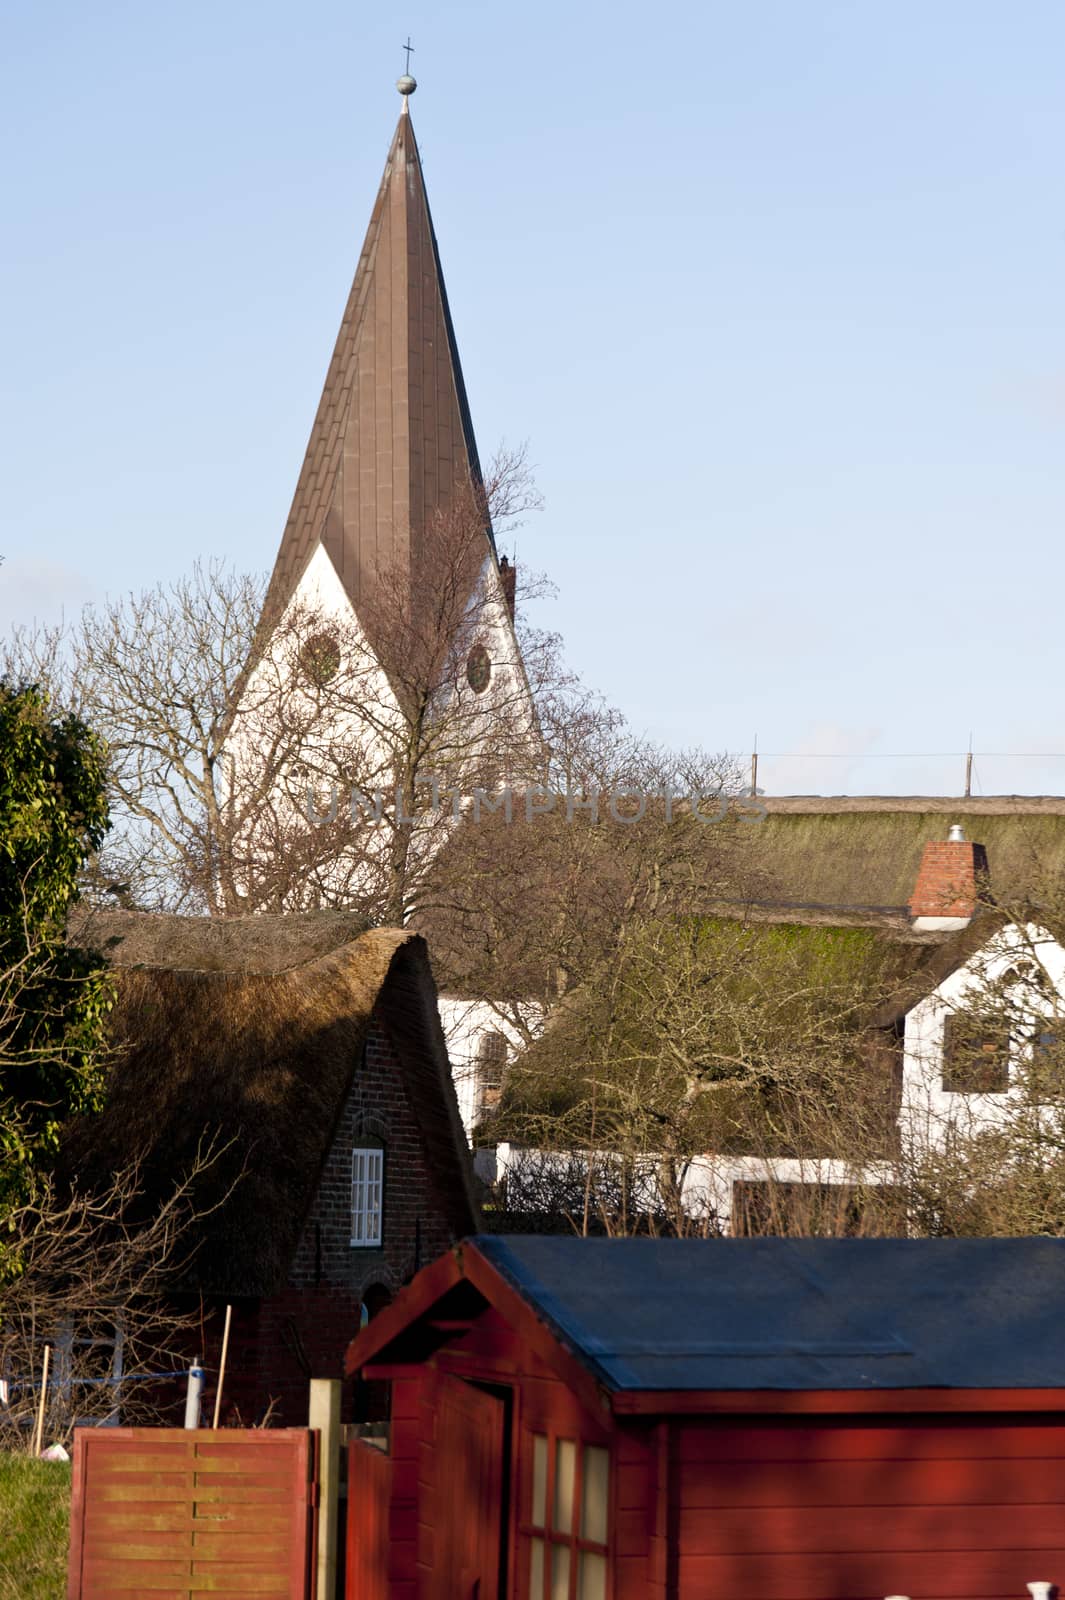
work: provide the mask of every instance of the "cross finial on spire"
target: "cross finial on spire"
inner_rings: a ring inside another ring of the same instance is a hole
[[[409,35],[406,44],[403,48],[406,53],[406,69],[404,75],[397,80],[396,86],[400,94],[404,97],[403,110],[405,114],[409,112],[409,97],[417,88],[416,79],[410,74],[409,65],[409,57],[414,51]]]

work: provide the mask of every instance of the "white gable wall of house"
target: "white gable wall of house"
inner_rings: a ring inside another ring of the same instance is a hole
[[[905,1017],[899,1131],[904,1160],[943,1141],[952,1125],[970,1132],[1002,1122],[1021,1091],[1019,1079],[1040,1024],[1065,1008],[1065,948],[1037,925],[1003,927],[909,1011]],[[734,1218],[734,1185],[808,1185],[835,1189],[896,1183],[898,1175],[893,1161],[863,1164],[824,1158],[723,1156],[707,1153],[692,1160],[683,1174],[683,1207],[695,1226],[728,1233]],[[1031,1025],[1024,1037],[1012,1040],[1010,1050],[1010,1087],[1000,1093],[964,1093],[943,1088],[946,1018],[966,1012],[989,987],[1009,995],[1013,1014],[1027,1013]],[[500,1025],[491,1007],[442,1001],[458,1092],[465,1119],[476,1100],[476,1051],[480,1028]],[[523,1163],[559,1162],[560,1171],[575,1158],[501,1144],[495,1150],[492,1177],[519,1176]],[[1022,974],[1026,961],[1034,961],[1046,979],[1040,990],[1020,976],[1012,986],[1006,976],[1015,969]],[[656,1158],[650,1151],[640,1167],[646,1203],[652,1204]],[[607,1166],[612,1158],[602,1151],[590,1159]]]
[[[468,1141],[472,1144],[474,1131],[491,1102],[486,1096],[494,1093],[500,1065],[504,1069],[524,1048],[528,1034],[520,1030],[488,1001],[462,998],[441,994],[438,1001],[441,1022],[447,1044],[459,1108]],[[535,1032],[540,1024],[541,1008],[530,1005],[523,1020],[527,1032]],[[506,1053],[496,1044],[501,1039]]]
[[[1050,934],[1035,925],[1007,924],[908,1012],[905,1021],[900,1129],[904,1147],[916,1151],[941,1144],[952,1126],[969,1131],[1003,1122],[1017,1093],[1019,1076],[1032,1047],[1030,1038],[1011,1039],[1009,1047],[1010,1088],[994,1093],[962,1092],[944,1087],[945,1041],[949,1018],[965,1014],[990,988],[1009,993],[1017,1010],[1030,1014],[1032,1035],[1037,1029],[1037,1019],[1053,1014],[1055,995],[1065,1004],[1065,950]],[[1046,976],[1048,993],[1042,996],[1021,978],[1010,985],[1007,975],[1033,960]]]

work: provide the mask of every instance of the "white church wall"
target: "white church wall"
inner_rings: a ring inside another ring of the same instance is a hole
[[[372,814],[376,791],[392,795],[393,752],[402,738],[403,718],[389,680],[375,655],[327,550],[317,545],[267,645],[248,680],[234,716],[227,747],[234,793],[250,794],[265,777],[265,788],[258,802],[263,815],[310,828],[342,806],[356,814],[359,794],[367,797],[366,810]],[[314,698],[300,661],[300,646],[316,633],[335,634],[342,657],[342,671],[350,675],[342,690],[352,709],[340,705],[327,726],[290,733],[303,715],[313,725]],[[382,870],[389,839],[387,828],[378,832],[380,855],[364,837],[359,860],[336,862],[336,887],[369,889]],[[303,771],[334,770],[343,767],[345,782],[328,783],[303,777]],[[274,762],[274,770],[263,773],[264,758]],[[255,823],[248,828],[253,851]]]
[[[344,671],[351,676],[339,693],[352,709],[339,706],[328,725],[291,737],[291,759],[283,769],[268,774],[260,812],[272,826],[280,816],[294,822],[293,812],[326,819],[341,806],[354,818],[393,815],[397,759],[405,752],[406,727],[400,707],[326,549],[317,545],[268,644],[245,685],[226,744],[232,795],[249,795],[263,777],[264,753],[273,749],[275,726],[292,725],[304,710],[313,724],[314,696],[300,660],[300,644],[316,632],[336,631]],[[468,810],[474,787],[483,781],[483,763],[487,761],[501,782],[520,780],[539,753],[534,708],[496,560],[489,552],[480,575],[480,590],[470,597],[470,636],[458,642],[465,653],[483,647],[492,668],[483,693],[473,690],[462,662],[449,700],[441,706],[436,760],[440,772],[420,771],[417,780],[435,813],[412,823],[416,860],[422,868],[442,845],[462,811]],[[337,890],[360,883],[366,891],[386,867],[391,831],[387,824],[362,837],[360,857],[337,863]],[[336,770],[338,751],[344,753],[345,782],[304,781],[300,771]],[[441,790],[430,787],[439,775]]]
[[[307,565],[273,635],[251,673],[234,714],[227,752],[239,778],[254,777],[262,767],[269,720],[273,714],[270,708],[288,701],[298,714],[301,700],[309,706],[310,698],[302,683],[295,637],[298,618],[313,619],[313,625],[326,631],[332,623],[350,651],[365,657],[366,697],[382,707],[383,718],[400,715],[385,673],[376,662],[345,589],[326,550],[319,543]],[[356,735],[368,742],[368,728],[351,713],[333,726],[335,738]],[[368,763],[380,765],[386,756],[384,738],[369,740]],[[308,754],[325,741],[307,740]]]
[[[482,694],[477,694],[463,676],[458,679],[457,692],[463,711],[471,713],[473,741],[479,742],[489,756],[501,721],[506,721],[508,745],[519,748],[527,742],[531,751],[535,745],[537,729],[534,707],[516,635],[496,561],[489,552],[482,566],[477,590],[471,598],[469,616],[477,616],[472,630],[474,638],[486,649],[492,668],[488,686]]]

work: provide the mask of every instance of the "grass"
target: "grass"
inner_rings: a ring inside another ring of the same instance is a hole
[[[26,1455],[0,1452],[0,1600],[65,1600],[71,1470],[71,1465],[41,1461]]]

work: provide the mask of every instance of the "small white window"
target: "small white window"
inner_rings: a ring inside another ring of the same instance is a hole
[[[377,1247],[382,1241],[383,1177],[384,1150],[380,1147],[359,1147],[352,1151],[352,1218],[350,1243],[352,1247]]]

